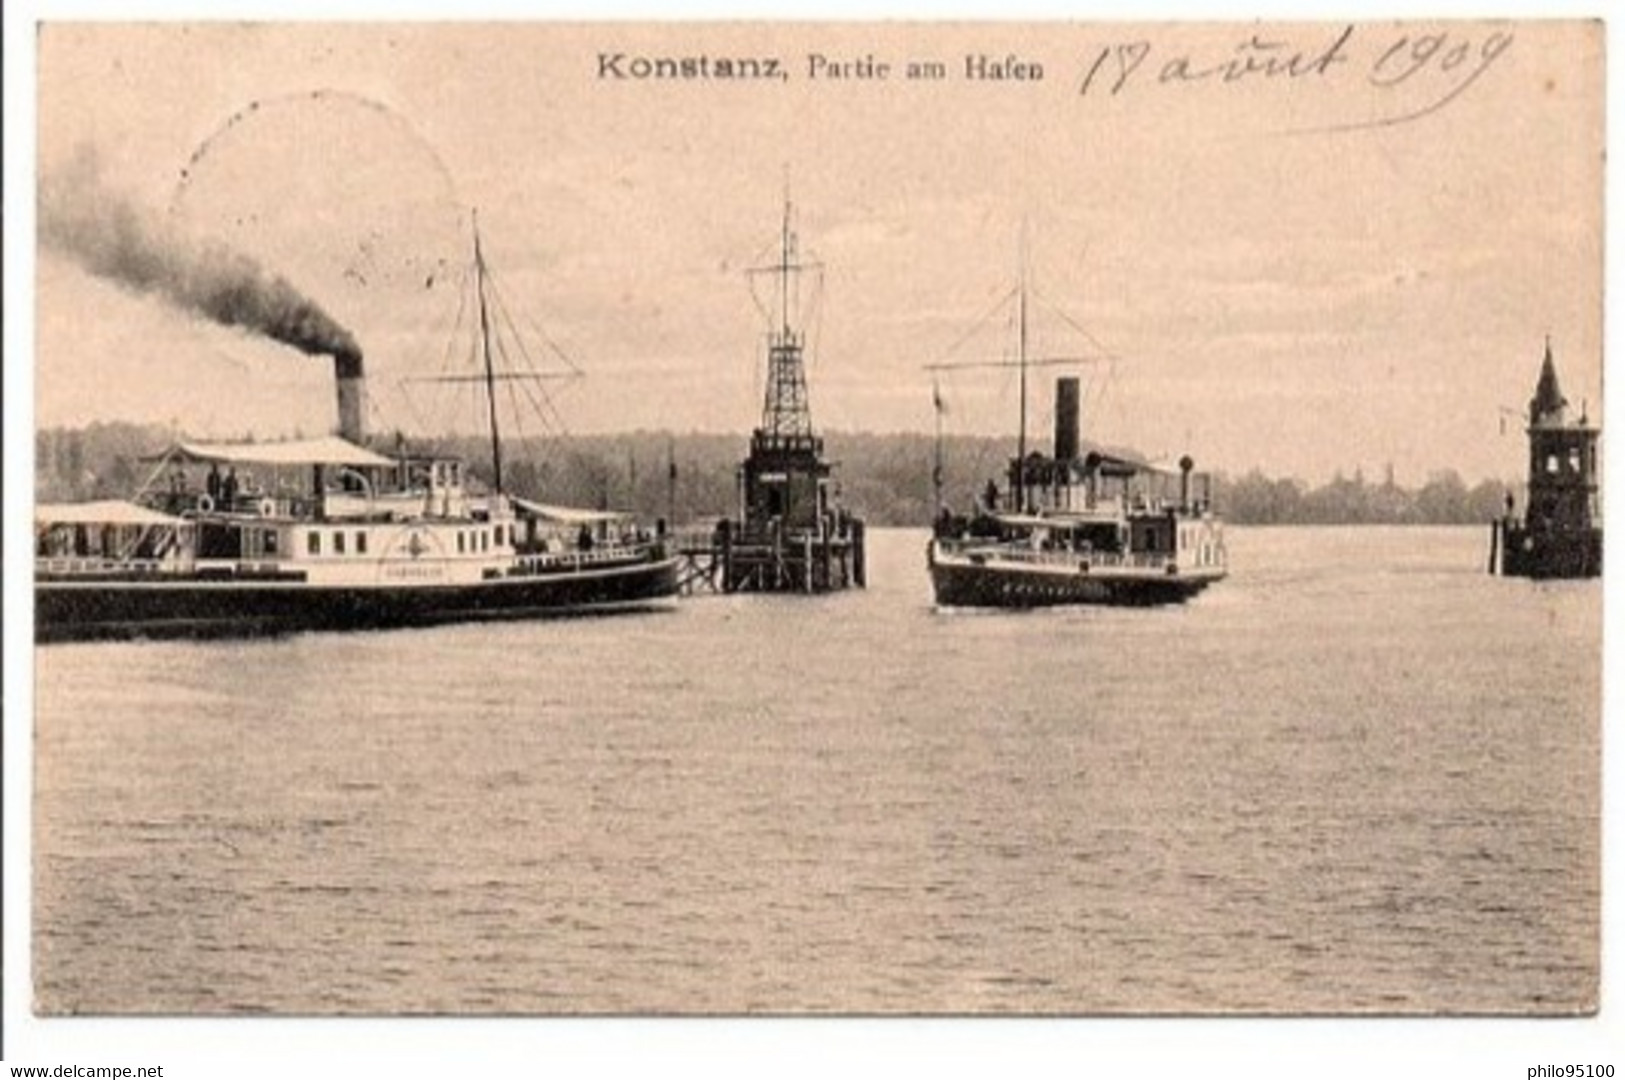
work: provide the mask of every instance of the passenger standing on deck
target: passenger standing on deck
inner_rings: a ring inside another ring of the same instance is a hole
[[[221,475],[216,464],[212,464],[206,482],[206,491],[212,503],[218,504],[221,494]]]
[[[223,504],[222,509],[230,510],[234,505],[239,486],[234,467],[230,467],[221,486],[220,497]]]
[[[177,463],[172,469],[169,479],[169,494],[167,504],[168,511],[176,515],[185,509],[187,483],[185,473]]]

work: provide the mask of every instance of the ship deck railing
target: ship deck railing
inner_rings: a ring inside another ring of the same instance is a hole
[[[67,578],[102,578],[115,577],[122,579],[196,577],[213,579],[280,577],[297,572],[286,560],[222,557],[121,558],[110,556],[75,556],[71,557],[40,557],[35,560],[36,576]]]
[[[800,548],[809,538],[814,544],[855,542],[857,519],[847,518],[844,525],[838,523],[832,528],[821,526],[812,528],[788,527],[776,530],[731,520],[730,546],[735,550]],[[698,553],[721,550],[721,538],[716,523],[701,525],[684,525],[667,534],[675,549],[681,552]]]
[[[753,522],[732,522],[731,544],[736,549],[758,547],[766,548],[783,547],[798,547],[810,540],[815,544],[833,543],[840,544],[854,539],[856,519],[849,518],[842,521],[821,521],[815,526],[796,526],[782,525],[776,528]]]
[[[1052,500],[1042,501],[1035,511],[1063,523],[1069,520],[1117,521],[1126,516],[1140,517],[1149,516],[1160,517],[1170,513],[1189,518],[1204,518],[1212,516],[1212,507],[1209,501],[1201,499],[1182,500],[1155,496],[1133,496],[1126,498],[1103,496],[1092,502],[1082,501],[1069,503]]]
[[[91,576],[113,574],[170,574],[189,571],[192,567],[191,560],[179,561],[172,559],[134,558],[120,558],[112,556],[42,556],[35,559],[36,575],[67,576]]]
[[[958,540],[939,540],[943,553],[970,558],[980,555],[988,559],[1040,566],[1062,566],[1074,569],[1085,563],[1091,568],[1158,570],[1179,562],[1174,554],[1161,552],[1112,552],[1099,550],[1037,549],[994,541],[971,538]]]
[[[711,551],[716,543],[716,528],[714,523],[679,526],[670,530],[666,536],[676,551],[685,552]]]
[[[284,573],[296,567],[298,560],[267,558],[207,557],[168,558],[123,558],[105,555],[77,556],[40,556],[35,559],[35,576],[66,577],[199,575],[252,577]],[[584,569],[645,559],[657,559],[663,550],[660,544],[644,542],[635,544],[611,544],[583,550],[514,555],[511,565],[524,573]]]
[[[663,549],[659,543],[597,545],[589,550],[572,550],[557,552],[526,553],[515,557],[515,573],[532,574],[562,570],[578,570],[598,567],[608,564],[622,564],[633,560],[658,558]]]

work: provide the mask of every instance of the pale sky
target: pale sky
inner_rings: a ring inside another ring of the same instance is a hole
[[[1034,354],[1075,354],[1087,344],[1074,323],[1115,358],[1103,389],[1096,367],[1086,436],[1156,454],[1190,452],[1207,467],[1324,479],[1339,469],[1414,483],[1447,466],[1474,480],[1519,474],[1524,443],[1515,417],[1501,435],[1501,409],[1524,410],[1549,333],[1567,397],[1601,418],[1603,61],[1600,23],[1452,23],[1346,24],[750,25],[45,25],[39,60],[39,173],[50,177],[92,161],[106,190],[180,231],[220,238],[292,282],[353,332],[367,354],[377,426],[419,426],[449,408],[407,377],[444,368],[458,293],[448,285],[469,254],[464,208],[477,206],[486,253],[541,362],[540,330],[588,376],[555,391],[569,430],[689,429],[745,433],[759,417],[762,324],[743,271],[774,248],[787,175],[801,244],[825,266],[810,374],[814,422],[824,430],[932,430],[930,362],[1007,356],[1012,335],[977,323],[1016,282],[1025,222]],[[334,425],[330,366],[97,279],[61,253],[40,252],[36,423],[153,420],[215,435],[315,433]],[[948,376],[949,431],[1005,434],[1015,421],[1010,377],[985,369]],[[637,79],[637,57],[776,57],[786,80]],[[891,64],[889,79],[810,77],[811,55]],[[1042,65],[1042,80],[967,79],[967,55]],[[1032,437],[1046,440],[1050,371],[1034,374]],[[1298,76],[1213,70],[1226,63],[1287,64],[1296,53]],[[946,80],[907,79],[908,60],[942,61]]]

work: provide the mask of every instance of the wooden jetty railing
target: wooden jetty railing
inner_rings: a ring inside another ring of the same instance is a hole
[[[838,533],[799,533],[786,536],[740,534],[736,523],[726,532],[715,525],[686,526],[669,533],[669,544],[679,560],[678,576],[680,592],[685,595],[730,592],[814,592],[865,585],[862,523],[850,519]]]

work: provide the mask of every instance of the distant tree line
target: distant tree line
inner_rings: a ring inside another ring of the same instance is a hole
[[[1350,479],[1340,473],[1324,485],[1314,488],[1296,479],[1272,479],[1256,468],[1240,477],[1215,477],[1215,500],[1228,520],[1246,524],[1464,524],[1488,522],[1503,513],[1506,493],[1513,491],[1522,507],[1522,486],[1488,479],[1470,488],[1454,469],[1434,471],[1420,488],[1399,487],[1390,474],[1382,483],[1369,483],[1358,469]]]
[[[504,445],[504,487],[512,493],[550,503],[627,510],[647,519],[666,518],[678,525],[713,521],[737,507],[736,470],[748,447],[746,436],[639,431],[613,435],[568,435],[518,440]],[[1357,470],[1316,487],[1294,478],[1272,478],[1256,468],[1238,477],[1214,474],[1213,501],[1228,521],[1240,524],[1477,524],[1501,514],[1508,483],[1488,479],[1470,488],[1454,470],[1435,471],[1420,488],[1401,487],[1390,474],[1375,484]],[[913,433],[830,433],[825,440],[842,504],[874,525],[927,525],[936,510],[932,479],[937,452],[932,436]],[[41,502],[127,497],[137,490],[156,466],[146,459],[178,438],[166,427],[115,422],[39,430],[36,435],[36,495]],[[942,455],[945,500],[957,509],[968,509],[989,478],[1004,481],[1004,465],[1014,450],[1013,440],[959,436],[944,440]],[[488,442],[469,437],[432,441],[432,448],[465,457],[473,475],[488,483],[492,474]]]

